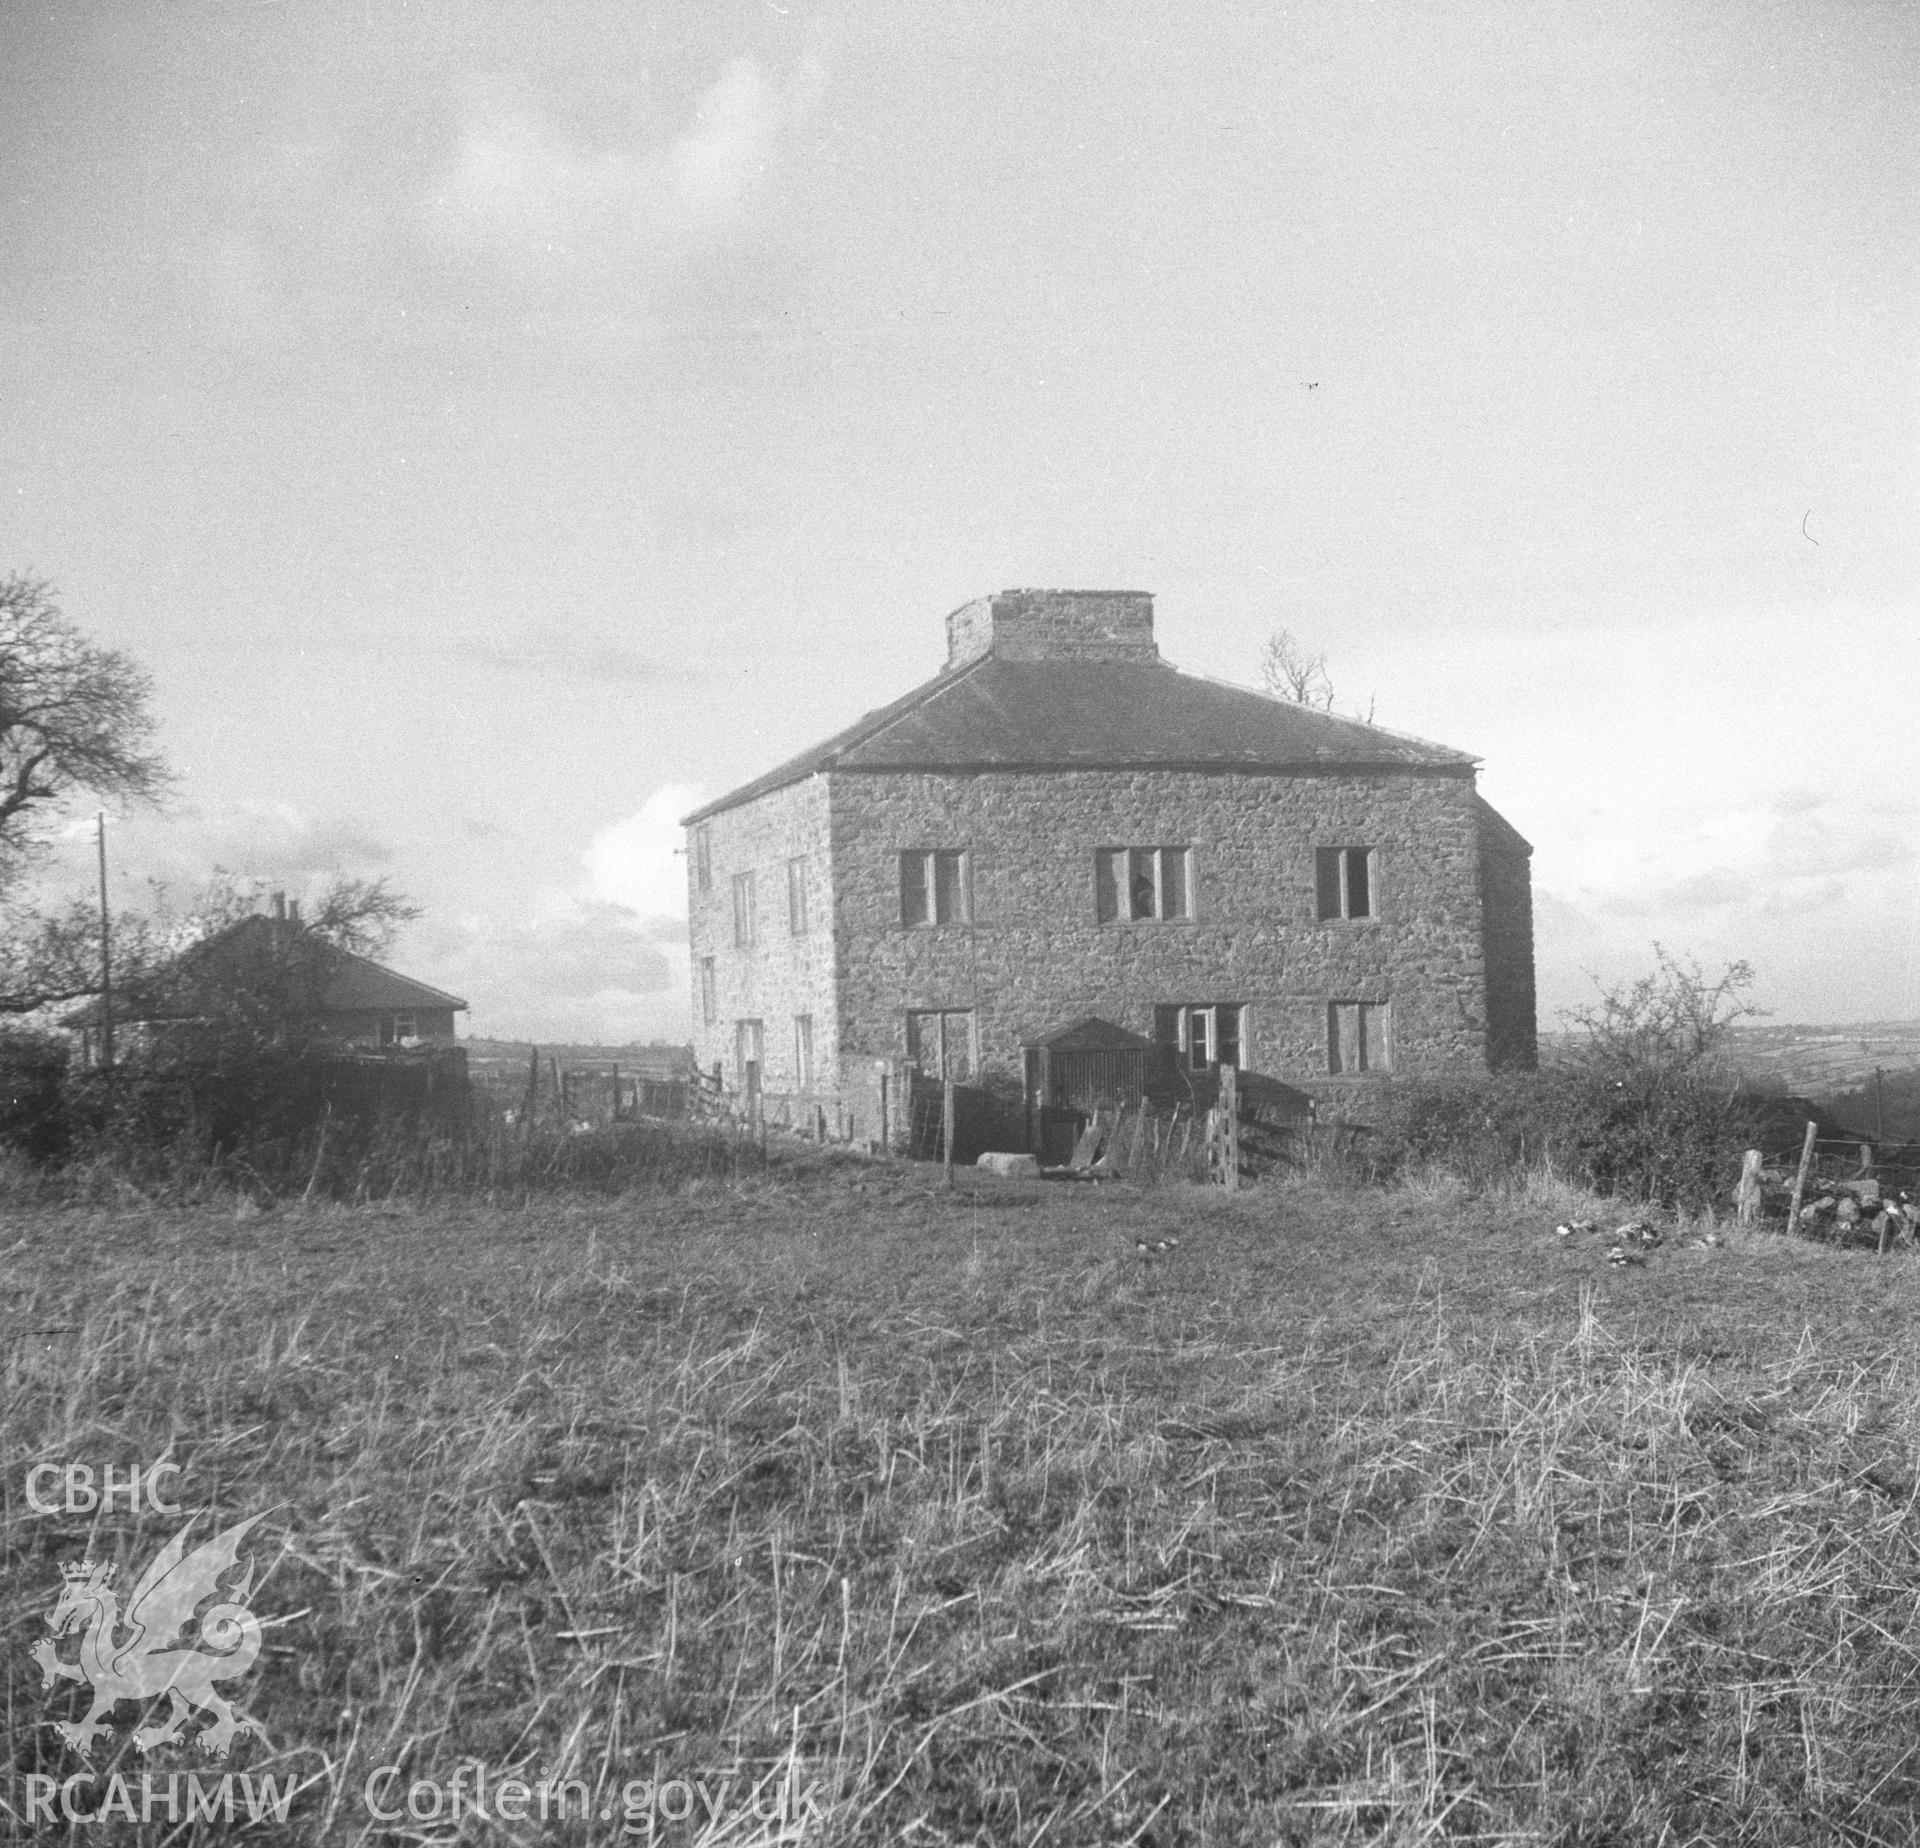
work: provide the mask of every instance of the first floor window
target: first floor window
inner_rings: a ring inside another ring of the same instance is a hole
[[[1190,850],[1183,847],[1102,848],[1095,853],[1096,913],[1099,922],[1191,919],[1193,915],[1190,872]]]
[[[798,1089],[805,1091],[812,1089],[814,1077],[813,1052],[813,1023],[810,1015],[802,1014],[794,1016],[794,1067]]]
[[[975,1067],[974,1016],[972,1010],[911,1010],[906,1017],[907,1055],[925,1077],[969,1082]]]
[[[751,947],[756,940],[757,912],[754,874],[749,871],[734,876],[732,883],[734,937],[735,947]]]
[[[1338,1075],[1383,1071],[1389,1069],[1388,1004],[1380,1002],[1336,1001],[1328,1004],[1327,1039],[1328,1073]]]
[[[717,1017],[715,964],[713,956],[700,958],[699,971],[699,989],[702,1024],[710,1027]]]
[[[737,1085],[744,1089],[751,1083],[758,1086],[764,1078],[764,1023],[758,1019],[742,1019],[735,1022],[735,1066]]]
[[[1203,1072],[1218,1064],[1242,1066],[1244,1004],[1235,1001],[1198,1004],[1167,1004],[1155,1008],[1155,1039],[1173,1050],[1183,1068]]]
[[[1331,847],[1316,849],[1316,882],[1317,914],[1320,921],[1365,919],[1375,916],[1373,886],[1372,850],[1364,847]]]
[[[967,856],[963,850],[911,850],[900,854],[901,924],[908,926],[935,926],[968,922],[971,914]]]
[[[809,928],[807,878],[808,862],[806,856],[795,856],[787,862],[790,935],[805,934]]]
[[[703,894],[711,889],[712,880],[711,832],[708,826],[702,825],[693,830],[693,854],[696,890]]]

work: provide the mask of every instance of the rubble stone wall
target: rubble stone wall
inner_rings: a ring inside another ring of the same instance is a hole
[[[833,975],[834,907],[828,864],[828,794],[825,778],[816,776],[716,814],[688,830],[689,927],[693,1043],[703,1071],[720,1062],[729,1090],[740,1082],[735,1059],[737,1022],[762,1020],[764,1039],[763,1089],[792,1093],[801,1089],[796,1063],[795,1016],[810,1015],[812,1024],[816,1092],[834,1089],[834,1050],[839,1036]],[[742,872],[754,875],[756,926],[753,945],[742,949],[734,943],[733,878]],[[799,935],[790,931],[788,861],[801,855],[806,859],[807,929]],[[715,1018],[709,1023],[702,1016],[702,959],[712,957],[715,975]],[[700,830],[706,829],[711,879],[707,891],[699,889]]]
[[[982,1071],[1019,1075],[1022,1043],[1087,1013],[1151,1034],[1156,1004],[1241,1002],[1249,1009],[1242,1065],[1294,1083],[1326,1082],[1330,1002],[1386,1003],[1390,1073],[1422,1075],[1489,1068],[1488,946],[1502,957],[1506,1044],[1519,1038],[1521,944],[1528,945],[1526,1013],[1531,1024],[1530,923],[1487,922],[1486,904],[1513,909],[1525,895],[1525,857],[1489,876],[1471,772],[1286,775],[1141,770],[1014,774],[829,773],[839,1057],[843,1065],[904,1056],[908,1009],[974,1009]],[[1129,846],[1191,847],[1194,915],[1190,921],[1097,922],[1094,852]],[[966,923],[910,927],[900,923],[899,854],[908,849],[960,848],[968,853],[973,913]],[[1317,918],[1315,849],[1358,846],[1372,849],[1373,918],[1323,923]]]

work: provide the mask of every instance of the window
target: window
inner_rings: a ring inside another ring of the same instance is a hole
[[[1338,1001],[1329,1003],[1327,1035],[1328,1072],[1339,1076],[1389,1069],[1388,1005],[1384,1003]]]
[[[755,878],[753,872],[746,872],[734,876],[732,884],[734,931],[735,947],[752,947],[756,937],[756,911]]]
[[[711,833],[708,826],[703,825],[693,830],[693,854],[696,889],[703,894],[710,891],[712,882]]]
[[[813,1085],[813,1023],[810,1015],[803,1014],[794,1016],[794,1066],[797,1088],[803,1091],[810,1090]]]
[[[787,861],[787,873],[790,935],[806,934],[808,927],[807,856],[796,856]]]
[[[764,1023],[758,1019],[742,1019],[735,1022],[735,1069],[737,1085],[743,1089],[748,1087],[750,1070],[752,1082],[757,1085],[764,1078]]]
[[[1317,911],[1320,921],[1366,919],[1374,916],[1371,850],[1364,847],[1318,848],[1316,855]]]
[[[384,1046],[394,1045],[416,1040],[419,1038],[416,1017],[410,1014],[381,1016],[378,1029],[379,1043]]]
[[[908,1059],[917,1064],[923,1076],[963,1083],[969,1081],[974,1068],[974,1016],[971,1010],[930,1010],[909,1012],[906,1018]]]
[[[966,923],[971,918],[967,854],[960,850],[914,850],[900,854],[901,923],[913,927]]]
[[[712,956],[700,958],[699,971],[699,988],[702,1025],[711,1026],[717,1017],[715,964]]]
[[[1096,913],[1099,922],[1190,919],[1193,915],[1191,895],[1190,850],[1183,847],[1104,848],[1095,853]]]
[[[1244,1041],[1244,1003],[1220,1003],[1160,1005],[1155,1008],[1155,1039],[1173,1049],[1181,1065],[1188,1070],[1204,1071],[1220,1063],[1240,1068]]]

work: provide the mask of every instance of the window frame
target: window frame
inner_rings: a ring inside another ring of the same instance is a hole
[[[1379,900],[1379,858],[1376,848],[1362,845],[1316,846],[1314,876],[1316,920],[1320,923],[1377,923],[1382,915]],[[1352,907],[1355,884],[1362,887],[1366,910],[1356,912]],[[1360,871],[1357,882],[1354,875],[1356,863]],[[1330,899],[1335,908],[1329,909]]]
[[[813,1017],[810,1012],[793,1015],[794,1068],[797,1089],[803,1092],[812,1091],[814,1083],[814,1054]]]
[[[979,1072],[977,1009],[968,1008],[911,1008],[904,1010],[904,1039],[907,1059],[921,1070],[923,1076],[932,1079],[950,1079],[957,1084],[970,1084]],[[960,1048],[965,1070],[957,1074],[949,1072],[955,1048],[950,1022],[965,1022],[965,1044]],[[927,1043],[924,1022],[935,1021],[937,1037],[936,1058],[931,1068],[926,1057]]]
[[[419,1040],[422,1036],[419,1031],[417,1012],[401,1012],[381,1015],[378,1025],[378,1043],[383,1047],[403,1045],[407,1039]]]
[[[715,959],[711,954],[698,959],[699,994],[701,1010],[701,1024],[705,1027],[711,1027],[717,1023],[717,976]]]
[[[753,949],[757,941],[757,900],[755,874],[751,869],[734,875],[732,882],[733,903],[734,947],[738,949]]]
[[[905,848],[897,852],[899,928],[911,930],[964,928],[975,922],[972,889],[972,853],[967,847]],[[953,915],[940,916],[942,861],[951,866]],[[910,915],[909,892],[916,893],[919,916]]]
[[[1231,1063],[1236,1070],[1247,1070],[1246,1058],[1250,1029],[1249,1003],[1223,1000],[1210,1002],[1163,1003],[1155,1006],[1154,1037],[1157,1043],[1170,1049],[1182,1073],[1207,1072],[1222,1064]],[[1204,1059],[1194,1059],[1195,1027],[1204,1024]],[[1230,1034],[1221,1032],[1223,1016],[1232,1015]],[[1231,1061],[1222,1056],[1223,1047],[1230,1043],[1233,1054]]]
[[[1102,927],[1154,922],[1183,924],[1195,922],[1194,849],[1191,843],[1130,846],[1105,846],[1094,849],[1095,921]],[[1142,911],[1136,908],[1143,879],[1150,889],[1149,910]],[[1167,910],[1169,891],[1176,887],[1180,910]],[[1179,869],[1173,878],[1168,878],[1170,866]]]
[[[1326,1075],[1353,1079],[1391,1074],[1394,1056],[1391,1001],[1349,999],[1329,999],[1326,1011],[1327,1046]],[[1342,1031],[1342,1011],[1353,1010],[1353,1041],[1356,1063],[1345,1065],[1345,1036]]]
[[[787,861],[789,921],[789,936],[808,935],[810,924],[808,881],[808,855],[789,856]]]
[[[700,824],[693,831],[693,850],[696,891],[703,896],[712,891],[712,868],[711,829],[709,824]]]

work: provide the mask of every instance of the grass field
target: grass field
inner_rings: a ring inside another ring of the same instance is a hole
[[[284,1840],[909,1843],[1910,1842],[1920,1833],[1920,1561],[1915,1522],[1920,1266],[1757,1234],[1665,1248],[1629,1271],[1551,1228],[1576,1202],[1551,1192],[1478,1201],[1443,1183],[1370,1194],[1271,1182],[1240,1193],[975,1183],[946,1194],[926,1171],[848,1163],[576,1205],[265,1213],[40,1208],[6,1222],[3,1284],[6,1799],[85,1767],[50,1729],[84,1705],[71,1683],[46,1693],[31,1657],[67,1562],[90,1550],[132,1574],[185,1517],[34,1513],[22,1487],[33,1464],[179,1462],[178,1501],[229,1520],[271,1508],[250,1541],[266,1650],[235,1696],[259,1727],[217,1768],[178,1745],[136,1754],[131,1703],[92,1760],[100,1779],[224,1769],[300,1780],[288,1820],[252,1832]],[[246,1822],[156,1820],[18,1825],[22,1839],[196,1841],[249,1833]],[[506,1820],[496,1792],[510,1778],[548,1786],[549,1819]],[[1181,1240],[1143,1272],[1136,1237]],[[456,1782],[467,1808],[413,1821]]]

